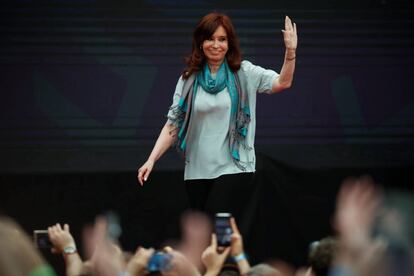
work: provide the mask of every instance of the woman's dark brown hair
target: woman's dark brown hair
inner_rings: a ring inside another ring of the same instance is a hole
[[[192,74],[201,70],[205,63],[206,59],[203,50],[200,48],[205,40],[211,37],[219,26],[223,26],[227,34],[228,46],[228,50],[226,54],[226,59],[231,70],[235,72],[240,69],[241,59],[241,54],[238,37],[236,35],[235,30],[230,18],[224,14],[214,12],[206,15],[202,18],[194,29],[192,43],[192,53],[184,59],[187,67],[183,72],[183,78],[186,79]]]

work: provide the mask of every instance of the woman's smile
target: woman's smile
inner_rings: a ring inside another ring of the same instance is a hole
[[[222,27],[224,26],[219,26],[214,33],[209,39],[204,40],[202,47],[204,53],[206,57],[208,63],[219,63],[223,62],[224,59],[228,50],[228,43],[226,30]]]

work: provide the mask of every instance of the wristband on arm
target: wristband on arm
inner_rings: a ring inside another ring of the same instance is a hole
[[[239,262],[245,260],[247,260],[247,257],[244,253],[244,252],[241,253],[235,256],[233,256],[233,260],[238,263]]]
[[[68,246],[64,248],[62,252],[62,253],[64,256],[72,254],[77,253],[77,250],[75,246]]]

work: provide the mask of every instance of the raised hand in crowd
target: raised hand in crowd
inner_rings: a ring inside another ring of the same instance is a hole
[[[85,229],[84,238],[84,246],[86,253],[91,258],[88,262],[88,266],[92,274],[102,276],[120,275],[124,272],[126,265],[122,250],[112,240],[108,238],[107,220],[103,217],[97,217],[97,218],[93,227]]]
[[[49,238],[53,246],[51,249],[52,253],[64,253],[64,250],[67,249],[76,252],[76,244],[74,239],[70,232],[69,226],[68,224],[64,224],[63,229],[59,223],[55,224],[55,225],[48,227],[48,232]]]
[[[136,276],[147,275],[147,271],[146,271],[149,259],[154,254],[155,250],[152,248],[148,249],[141,247],[139,247],[136,252],[129,261],[127,265],[126,270],[129,276]]]
[[[246,274],[250,269],[250,265],[245,254],[243,244],[243,240],[242,235],[241,235],[234,218],[233,216],[231,219],[230,217],[230,223],[232,228],[231,245],[231,255],[236,262],[238,266],[240,274]]]
[[[337,204],[334,225],[342,241],[354,248],[360,247],[370,240],[370,235],[371,227],[378,210],[381,200],[381,196],[379,191],[370,178],[366,177],[365,178],[355,179],[349,179],[344,182],[339,192],[337,199]]]
[[[339,235],[340,244],[337,256],[331,269],[332,275],[336,275],[338,269],[345,269],[357,275],[377,275],[373,272],[379,267],[378,261],[385,249],[385,243],[381,240],[373,240],[371,237],[372,228],[374,220],[378,213],[379,207],[381,203],[381,193],[368,176],[363,178],[346,180],[343,184],[339,192],[337,199],[337,204],[334,225]]]
[[[65,262],[66,270],[66,275],[68,276],[81,274],[83,267],[83,263],[78,253],[75,241],[73,237],[70,232],[69,224],[64,224],[63,229],[59,223],[55,224],[55,225],[48,227],[48,232],[49,238],[53,246],[51,249],[52,253],[57,254],[63,254]]]
[[[202,261],[205,267],[206,267],[206,271],[205,275],[211,276],[216,275],[218,275],[224,263],[230,252],[231,248],[232,247],[228,247],[224,249],[225,250],[220,253],[218,252],[217,239],[216,234],[212,233],[214,234],[211,234],[211,241],[210,245],[206,248],[202,254]]]
[[[181,275],[190,276],[201,276],[200,272],[198,270],[195,265],[190,262],[183,254],[178,251],[172,249],[172,248],[168,246],[164,248],[164,251],[172,256],[171,263],[171,269],[170,269],[166,271],[161,271],[161,274],[165,276],[183,276]]]

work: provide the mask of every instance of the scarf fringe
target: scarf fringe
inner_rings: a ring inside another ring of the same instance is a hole
[[[233,158],[233,161],[236,166],[242,171],[245,172],[246,170],[247,165],[253,163],[252,161],[244,162]]]
[[[246,165],[245,165],[240,164],[245,162],[242,162],[239,160],[233,158],[234,163],[241,171],[245,172],[246,170]]]
[[[166,117],[172,122],[172,123],[174,126],[180,128],[183,121],[185,117],[185,112],[181,109],[179,105],[174,105],[176,106],[172,106],[168,109],[171,111],[171,115]]]
[[[168,109],[171,111],[170,116],[166,117],[171,121],[172,125],[174,128],[168,132],[170,135],[174,135],[174,131],[176,134],[177,138],[172,146],[176,148],[177,152],[181,154],[184,159],[185,157],[185,152],[181,150],[180,145],[180,140],[178,136],[178,134],[181,128],[183,122],[185,118],[185,113],[182,108],[178,105],[174,105],[176,106],[172,106]]]

